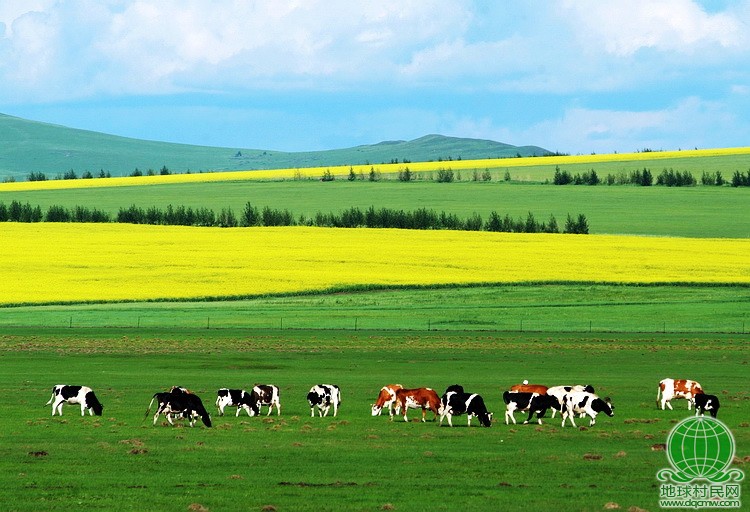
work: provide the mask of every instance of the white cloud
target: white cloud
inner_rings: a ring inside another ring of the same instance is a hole
[[[630,111],[626,110],[592,109],[580,107],[569,107],[560,118],[541,122],[524,130],[522,137],[548,149],[586,153],[593,152],[600,153],[637,151],[645,148],[669,150],[714,147],[739,146],[750,128],[746,122],[736,117],[723,103],[703,100],[696,97],[687,97],[670,107],[659,110]],[[681,141],[676,148],[674,141]]]
[[[567,0],[562,3],[561,15],[567,17],[584,45],[596,52],[601,47],[608,53],[618,56],[629,56],[644,48],[652,48],[659,51],[690,54],[708,48],[747,48],[748,41],[745,27],[741,21],[726,12],[709,14],[696,2],[689,0],[623,0],[602,2],[597,0]]]

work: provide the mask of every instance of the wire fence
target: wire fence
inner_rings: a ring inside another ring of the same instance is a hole
[[[747,335],[750,324],[743,320],[728,319],[702,323],[683,322],[668,320],[623,323],[605,319],[587,320],[583,319],[554,321],[526,316],[522,318],[503,318],[492,322],[450,318],[431,317],[413,318],[404,317],[397,319],[350,316],[346,317],[327,317],[323,315],[317,318],[299,317],[292,315],[281,316],[217,315],[213,316],[181,315],[124,315],[120,316],[88,314],[47,315],[15,317],[0,310],[0,328],[44,328],[157,329],[202,329],[207,331],[225,329],[272,330],[278,331],[293,330],[376,331],[432,332],[437,331],[537,333],[613,333],[674,334],[705,333]]]

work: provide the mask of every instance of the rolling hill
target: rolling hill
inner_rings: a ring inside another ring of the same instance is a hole
[[[102,169],[114,176],[130,175],[136,167],[145,173],[149,169],[158,170],[165,166],[173,173],[284,168],[380,163],[393,161],[433,161],[443,159],[497,158],[542,155],[549,152],[537,146],[514,146],[493,141],[429,135],[410,141],[390,141],[344,149],[307,152],[285,152],[257,149],[199,146],[134,139],[33,121],[0,114],[0,179],[25,180],[30,172],[40,172],[52,178],[72,170],[80,176],[85,170],[97,175]]]

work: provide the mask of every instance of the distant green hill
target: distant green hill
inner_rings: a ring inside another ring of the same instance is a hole
[[[390,141],[344,149],[308,152],[284,152],[243,148],[231,148],[200,146],[140,140],[32,121],[0,114],[0,180],[11,178],[22,181],[32,172],[41,172],[51,179],[72,169],[79,177],[85,170],[97,175],[102,169],[114,176],[130,175],[136,167],[145,173],[149,169],[158,170],[165,166],[173,173],[306,167],[377,163],[397,161],[430,161],[454,159],[499,158],[522,156],[536,156],[548,153],[545,149],[535,146],[515,146],[494,141],[429,135],[410,141]]]

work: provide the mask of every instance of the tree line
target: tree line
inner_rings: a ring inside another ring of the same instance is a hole
[[[526,217],[513,218],[509,214],[501,215],[493,210],[485,221],[477,212],[466,218],[461,218],[454,214],[425,208],[409,211],[401,209],[370,207],[364,210],[357,207],[352,207],[337,213],[318,212],[310,217],[304,215],[296,216],[286,209],[276,209],[266,206],[261,209],[248,202],[239,216],[230,208],[223,208],[217,213],[211,209],[169,205],[163,209],[154,206],[145,208],[134,205],[120,209],[114,216],[102,210],[80,206],[69,208],[52,204],[45,213],[40,206],[34,206],[14,200],[7,206],[0,201],[0,222],[56,222],[119,223],[213,227],[294,226],[357,228],[385,228],[427,230],[455,230],[530,233],[550,233],[589,234],[588,220],[584,214],[568,215],[564,225],[560,226],[553,214],[545,221],[539,221],[530,211]]]
[[[688,171],[676,171],[672,168],[664,170],[655,178],[650,169],[644,167],[642,170],[635,170],[628,173],[608,174],[604,179],[600,178],[594,169],[580,173],[572,174],[565,170],[561,170],[557,165],[552,181],[553,185],[596,185],[603,184],[612,185],[631,184],[641,186],[650,186],[654,185],[672,187],[697,186],[698,180]],[[703,171],[700,181],[701,185],[716,186],[722,186],[728,183],[733,187],[739,187],[750,186],[750,169],[745,173],[736,170],[730,182],[725,179],[720,171],[711,172]]]

